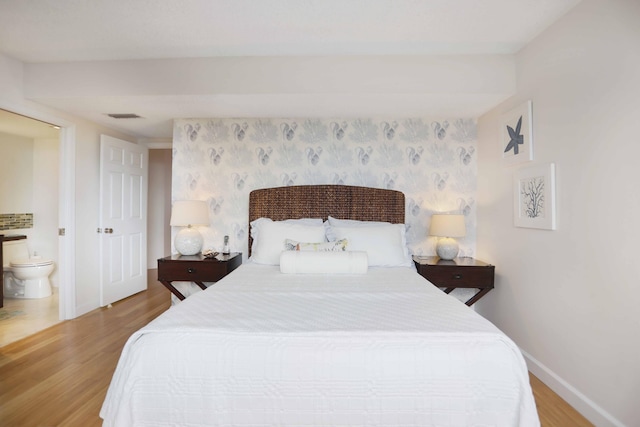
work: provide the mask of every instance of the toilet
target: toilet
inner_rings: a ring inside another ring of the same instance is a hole
[[[3,247],[3,268],[4,276],[3,285],[5,298],[28,298],[32,299],[49,297],[52,293],[49,277],[54,268],[54,262],[51,260],[43,259],[39,257],[30,257],[27,245],[26,239],[21,240],[5,241],[2,243]]]

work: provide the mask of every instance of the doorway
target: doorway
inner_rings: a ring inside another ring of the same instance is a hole
[[[34,333],[62,320],[75,317],[75,302],[70,306],[68,301],[75,301],[75,282],[72,272],[72,240],[59,238],[59,224],[73,223],[69,219],[70,206],[74,206],[74,200],[68,200],[69,188],[73,188],[73,165],[74,127],[55,118],[27,111],[0,106],[0,133],[5,139],[4,149],[9,144],[26,144],[28,148],[22,150],[23,158],[32,152],[32,164],[23,168],[29,176],[19,176],[20,171],[12,170],[10,176],[15,178],[8,191],[3,191],[0,206],[0,214],[32,213],[32,224],[23,228],[15,228],[10,224],[4,224],[2,234],[26,234],[30,254],[53,260],[56,268],[49,277],[52,282],[53,296],[38,299],[5,298],[5,306],[0,316],[2,331],[0,346]],[[71,227],[68,234],[74,235]]]

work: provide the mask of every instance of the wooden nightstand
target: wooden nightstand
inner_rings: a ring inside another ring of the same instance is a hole
[[[469,257],[459,258],[449,261],[443,260],[438,257],[423,257],[415,256],[413,257],[418,273],[420,274],[436,286],[442,288],[448,294],[456,288],[474,288],[479,290],[473,297],[466,301],[466,305],[470,306],[494,288],[494,282],[495,266]]]
[[[177,297],[181,300],[185,300],[185,296],[172,285],[171,281],[188,281],[196,283],[202,290],[207,289],[203,282],[215,282],[221,279],[242,264],[242,253],[232,253],[228,255],[219,254],[214,258],[204,258],[201,254],[190,256],[174,255],[158,259],[158,280]]]

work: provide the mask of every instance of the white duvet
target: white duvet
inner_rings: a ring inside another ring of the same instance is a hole
[[[447,296],[409,268],[370,268],[366,275],[296,275],[280,273],[277,266],[244,264],[223,280],[181,302],[131,336],[124,349],[100,414],[106,426],[519,426],[540,426],[523,358],[514,343],[489,322],[451,296]]]

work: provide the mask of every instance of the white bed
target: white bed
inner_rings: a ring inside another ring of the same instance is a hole
[[[302,283],[297,275],[282,275],[277,267],[245,264],[214,286],[185,300],[133,335],[124,350],[101,413],[106,426],[334,426],[539,426],[524,362],[518,348],[494,326],[461,303],[428,283],[410,268],[370,268],[366,275],[307,275]]]
[[[368,267],[366,274],[282,274],[278,265],[264,265],[248,262],[205,291],[194,294],[134,334],[126,344],[100,414],[106,426],[458,426],[535,427],[539,422],[524,360],[515,344],[493,325],[453,297],[447,295],[418,275],[412,267]]]

